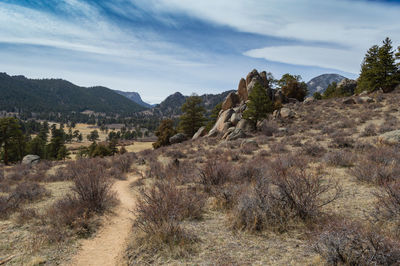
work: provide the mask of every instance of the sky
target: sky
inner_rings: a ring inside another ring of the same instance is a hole
[[[144,100],[150,103],[158,103],[177,90],[186,95],[192,94],[217,93],[236,88],[240,79],[253,69],[272,72],[277,79],[284,73],[302,75],[304,82],[323,73],[337,73],[350,78],[357,78],[363,57],[368,48],[375,44],[380,44],[385,37],[390,37],[396,47],[400,44],[400,1],[332,0],[111,0],[0,0],[0,71],[13,75],[24,75],[30,78],[62,78],[81,86],[93,86],[100,85],[119,90],[139,92]]]

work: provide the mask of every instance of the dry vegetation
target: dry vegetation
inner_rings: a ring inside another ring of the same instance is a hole
[[[113,180],[126,178],[126,173],[134,171],[131,167],[137,158],[133,152],[108,158],[100,159],[88,159],[61,163],[43,161],[32,167],[21,165],[0,169],[0,260],[6,259],[10,265],[19,265],[58,264],[68,258],[76,251],[77,240],[91,236],[102,223],[101,216],[111,210],[118,202],[112,190]]]
[[[374,102],[350,105],[343,104],[341,99],[326,100],[305,104],[290,104],[290,108],[296,112],[296,118],[272,120],[250,138],[227,142],[212,138],[204,138],[154,150],[148,150],[100,159],[88,159],[64,163],[42,162],[31,169],[25,166],[16,166],[0,170],[0,259],[14,255],[9,264],[56,264],[69,257],[75,250],[77,240],[92,235],[101,224],[101,215],[108,212],[118,203],[111,189],[112,182],[133,173],[142,177],[130,185],[137,199],[136,204],[132,203],[135,220],[125,258],[128,265],[164,264],[244,265],[398,265],[400,261],[400,165],[399,145],[384,145],[377,140],[380,134],[400,128],[400,114],[397,108],[400,95],[395,92],[390,94],[373,94]]]
[[[374,102],[349,105],[343,104],[341,99],[334,99],[305,104],[293,104],[288,106],[297,113],[295,118],[272,120],[250,139],[227,142],[211,138],[206,138],[162,148],[155,151],[140,153],[142,179],[131,185],[140,201],[134,211],[136,219],[126,257],[129,265],[158,264],[277,265],[398,265],[400,261],[400,167],[399,147],[395,145],[384,145],[378,141],[378,135],[398,128],[400,115],[396,107],[400,94],[395,92],[391,94],[373,94]]]

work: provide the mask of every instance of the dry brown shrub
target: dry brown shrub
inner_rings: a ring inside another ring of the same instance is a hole
[[[326,163],[331,166],[342,167],[349,167],[353,166],[354,163],[356,158],[352,152],[345,150],[339,150],[335,151],[332,151],[325,154],[324,158],[323,158]]]
[[[23,203],[36,201],[42,199],[42,198],[50,195],[50,192],[46,190],[46,188],[41,185],[37,183],[29,182],[25,182],[17,185],[17,186],[11,194],[11,197],[13,197],[19,200],[19,202]]]
[[[309,141],[302,146],[301,151],[302,154],[305,155],[313,157],[321,157],[326,153],[326,149],[317,143],[316,143]]]
[[[342,223],[340,224],[330,224],[325,231],[319,235],[314,245],[314,250],[322,256],[326,261],[328,265],[398,265],[400,262],[400,243],[392,240],[375,232],[364,229],[360,224],[350,223]]]
[[[21,210],[20,210],[18,215],[16,218],[17,223],[21,225],[25,224],[29,222],[38,218],[39,218],[39,215],[35,209],[30,208],[26,208]]]
[[[73,169],[72,167],[74,185],[73,185],[72,189],[76,194],[79,201],[87,206],[88,210],[98,213],[101,213],[115,204],[116,200],[114,192],[111,189],[113,183],[107,174],[106,169],[100,165],[94,160],[83,160],[75,162]]]
[[[205,164],[199,170],[200,183],[203,185],[206,192],[212,192],[213,187],[222,185],[229,181],[232,177],[231,176],[231,172],[232,166],[224,161],[217,160],[214,158],[209,158]]]
[[[400,180],[392,183],[385,183],[380,191],[375,193],[376,199],[377,197],[377,202],[375,206],[375,210],[373,215],[377,222],[395,222],[397,227],[398,232],[400,229],[400,224],[399,220],[400,216]]]
[[[53,204],[41,217],[42,223],[46,225],[39,233],[45,236],[49,242],[61,242],[66,240],[70,237],[74,235],[81,237],[86,237],[90,235],[94,232],[98,225],[93,216],[93,213],[88,209],[88,205],[80,200],[76,197],[68,194],[67,196]]]
[[[20,203],[21,203],[19,199],[14,196],[0,196],[0,219],[7,219],[11,213],[12,213],[18,210]]]
[[[374,124],[371,124],[367,125],[361,133],[360,137],[365,137],[376,136],[377,134],[376,130],[376,126]]]
[[[167,246],[170,250],[180,246],[189,246],[194,242],[194,238],[182,229],[180,224],[183,219],[201,219],[205,201],[203,195],[193,191],[179,189],[173,182],[157,181],[153,186],[148,189],[140,190],[140,194],[134,211],[136,218],[134,225],[136,229],[145,234],[135,239],[135,248],[144,250],[140,252],[154,253],[159,252]]]

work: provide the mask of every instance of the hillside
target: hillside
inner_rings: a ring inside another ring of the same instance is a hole
[[[337,74],[324,74],[311,79],[308,83],[307,81],[308,91],[309,95],[313,95],[316,91],[317,92],[323,93],[326,89],[332,82],[336,82],[338,83],[344,79],[345,77],[342,76]]]
[[[139,93],[135,92],[127,92],[116,90],[114,91],[123,96],[124,96],[129,99],[138,104],[146,108],[150,108],[154,106],[143,101]]]
[[[111,114],[130,114],[144,110],[145,108],[108,88],[98,86],[87,88],[75,85],[70,82],[60,79],[29,79],[23,76],[10,76],[5,73],[0,73],[0,93],[2,96],[0,99],[0,110],[4,110],[10,112],[33,112],[37,113],[52,112],[82,112],[86,110],[90,110],[95,112]]]
[[[177,92],[167,97],[164,101],[157,105],[151,111],[156,115],[164,117],[173,117],[178,116],[182,113],[181,110],[182,105],[185,103],[187,96],[182,95],[180,92]],[[227,91],[219,94],[205,94],[200,96],[202,99],[205,108],[207,112],[211,112],[212,109],[218,104],[224,101],[226,97],[231,91]]]

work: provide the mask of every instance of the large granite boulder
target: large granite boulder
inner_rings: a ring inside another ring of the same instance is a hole
[[[206,135],[207,131],[206,133],[206,127],[202,126],[204,127],[200,127],[198,131],[196,132],[192,138],[194,140],[195,140]]]
[[[36,155],[25,155],[27,156],[23,157],[22,164],[27,165],[35,165],[39,163],[40,161],[40,156]]]
[[[240,113],[236,113],[232,114],[230,121],[232,124],[232,125],[236,126],[239,122],[241,120],[242,116]]]
[[[173,144],[180,143],[186,140],[187,140],[187,138],[185,134],[181,133],[177,133],[176,135],[172,136],[169,140],[170,143]]]
[[[241,102],[242,101],[247,101],[248,99],[248,93],[247,89],[246,80],[242,78],[239,83],[238,88],[238,94]]]
[[[234,92],[232,92],[228,94],[225,100],[222,105],[222,110],[224,111],[235,107],[240,103],[240,99],[239,95]]]
[[[229,121],[231,117],[234,112],[232,109],[228,109],[228,110],[223,111],[221,115],[219,117],[216,123],[213,128],[214,130],[214,128],[219,132],[223,132],[225,126],[224,124]]]

